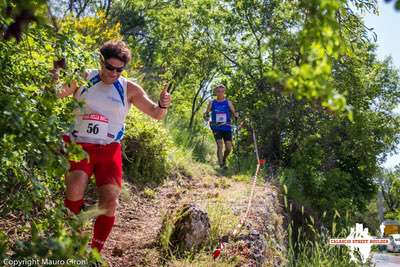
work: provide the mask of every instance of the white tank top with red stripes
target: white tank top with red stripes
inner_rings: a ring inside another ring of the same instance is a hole
[[[127,98],[127,86],[128,80],[122,76],[112,84],[106,84],[101,81],[98,70],[93,70],[88,73],[89,86],[81,87],[75,92],[74,97],[83,104],[82,107],[75,109],[75,119],[74,128],[70,136],[77,142],[83,143],[106,144],[114,142],[120,142],[124,136],[125,126],[125,119],[129,111],[131,105]]]

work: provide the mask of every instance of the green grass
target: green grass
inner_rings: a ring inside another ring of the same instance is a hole
[[[163,215],[163,221],[160,234],[159,235],[159,241],[162,252],[166,258],[167,258],[171,257],[174,253],[170,250],[171,244],[171,239],[173,232],[175,228],[175,224],[179,218],[178,214],[177,212],[173,212],[171,213],[167,213]]]
[[[190,151],[191,155],[191,158],[197,161],[205,163],[216,162],[216,149],[214,140],[210,130],[205,128],[200,127],[198,131],[194,131],[190,132],[186,125],[182,125],[181,120],[171,120],[165,125],[173,140],[177,147],[184,151]]]
[[[234,257],[230,259],[219,259],[216,261],[214,261],[211,255],[213,253],[204,251],[196,255],[194,259],[172,259],[167,266],[176,267],[227,267],[239,266],[241,265],[237,265],[240,263],[239,258]]]
[[[211,228],[210,231],[210,238],[209,242],[210,248],[214,248],[218,243],[218,238],[223,236],[229,234],[230,231],[234,229],[239,222],[239,217],[234,214],[229,204],[225,202],[220,198],[215,201],[206,203],[206,210],[208,214],[210,221]]]
[[[239,222],[239,217],[234,215],[232,210],[229,205],[220,199],[214,202],[207,202],[205,205],[205,210],[207,211],[210,221],[211,228],[208,242],[197,252],[191,251],[187,252],[183,257],[179,258],[174,257],[174,253],[169,250],[170,238],[174,228],[174,224],[178,218],[175,213],[174,215],[168,214],[164,217],[164,222],[160,238],[161,245],[164,251],[168,253],[168,266],[189,266],[198,267],[202,266],[207,267],[211,266],[222,267],[235,266],[239,263],[238,258],[234,257],[228,258],[221,258],[214,262],[212,258],[212,252],[217,247],[220,237],[229,233]]]
[[[251,176],[242,174],[237,174],[239,175],[234,175],[232,176],[232,180],[236,182],[243,182],[247,183],[251,181]]]
[[[143,194],[146,198],[153,199],[154,199],[156,195],[156,191],[148,187],[146,187],[143,192]]]
[[[231,185],[231,184],[227,178],[221,177],[219,178],[214,180],[214,185],[216,188],[220,188],[225,189],[230,187]]]
[[[351,261],[350,250],[345,246],[335,246],[329,244],[329,238],[345,238],[348,236],[350,226],[345,216],[343,219],[337,211],[334,216],[332,224],[330,228],[322,231],[316,227],[314,218],[311,216],[305,218],[305,224],[297,230],[297,236],[294,236],[293,232],[294,222],[290,221],[287,231],[288,233],[288,241],[287,267],[340,267],[375,266],[369,261],[362,265],[358,262]],[[292,205],[288,205],[287,194],[287,187],[284,185],[284,198],[285,208],[290,214],[292,211]],[[337,228],[339,220],[345,220],[345,224],[349,227],[344,227],[339,230]],[[311,238],[307,238],[311,233],[313,233]],[[360,259],[359,255],[355,254],[356,258]],[[302,212],[304,215],[304,208],[302,208]],[[323,216],[327,215],[325,212]]]
[[[348,248],[344,246],[334,246],[329,244],[327,237],[317,234],[316,239],[313,241],[302,238],[300,233],[295,243],[291,242],[289,243],[288,254],[288,262],[287,266],[292,267],[340,267],[373,266],[370,261],[363,265],[362,264],[351,261],[350,253]],[[289,238],[292,238],[290,226],[288,230]],[[347,235],[338,235],[344,237]]]

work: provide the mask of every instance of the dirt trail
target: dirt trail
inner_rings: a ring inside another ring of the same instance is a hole
[[[103,256],[110,266],[163,266],[162,256],[158,244],[158,234],[162,225],[163,215],[169,210],[179,207],[184,203],[192,202],[196,203],[209,202],[216,198],[221,197],[226,200],[228,205],[239,215],[247,206],[247,198],[251,185],[244,182],[236,182],[229,178],[203,173],[199,177],[189,178],[183,177],[165,181],[165,183],[155,189],[154,197],[146,197],[144,193],[139,191],[134,187],[127,184],[130,194],[121,199],[116,223],[103,251]],[[272,235],[280,234],[279,238],[283,241],[282,230],[282,217],[275,212],[281,213],[280,206],[276,189],[271,185],[266,186],[257,186],[253,208],[249,218],[254,227],[262,232],[268,232]],[[267,216],[267,212],[275,215]]]

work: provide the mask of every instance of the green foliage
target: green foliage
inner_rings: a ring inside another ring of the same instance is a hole
[[[105,11],[99,11],[93,16],[88,16],[77,19],[77,18],[70,16],[63,19],[61,26],[61,31],[75,31],[75,39],[82,43],[87,51],[91,53],[99,49],[99,46],[105,42],[111,40],[116,40],[121,39],[120,30],[121,25],[119,23],[111,24],[107,22]]]
[[[176,221],[180,218],[177,213],[168,213],[163,216],[163,220],[161,230],[159,236],[159,240],[162,251],[166,256],[170,256],[174,254],[171,250],[171,238],[173,233],[175,229],[175,225]]]
[[[56,52],[52,44],[56,39],[53,32],[49,29],[37,25],[31,27],[22,41],[18,43],[12,40],[8,42],[0,42],[1,54],[0,59],[4,76],[0,81],[0,101],[2,108],[0,115],[1,122],[0,129],[0,149],[2,153],[0,160],[0,175],[1,185],[0,190],[3,195],[14,192],[13,197],[2,198],[9,210],[18,209],[29,214],[33,207],[43,207],[46,197],[61,189],[60,177],[64,174],[67,162],[60,152],[61,146],[60,133],[65,132],[68,128],[72,119],[72,113],[65,111],[77,105],[73,102],[57,100],[49,72]],[[77,56],[76,49],[79,49],[79,43],[75,42],[74,35],[62,37],[70,41],[65,45],[65,52],[69,54],[70,61],[75,63],[70,65],[71,69],[76,65],[85,65],[88,59],[84,54]],[[74,70],[67,68],[64,74],[73,74]]]
[[[67,58],[66,68],[61,71],[59,83],[69,83],[74,79],[82,82],[81,74],[84,69],[94,65],[94,56],[91,50],[97,41],[87,37],[83,39],[78,27],[73,27],[66,21],[48,18],[46,1],[10,1],[11,15],[6,12],[0,13],[0,20],[11,28],[20,20],[19,15],[29,11],[35,15],[34,23],[24,23],[20,35],[0,41],[0,63],[2,70],[0,81],[0,157],[0,193],[2,197],[0,203],[1,208],[0,215],[6,219],[9,213],[18,218],[30,228],[30,238],[26,240],[5,240],[1,234],[0,256],[11,254],[15,258],[45,257],[62,259],[91,258],[86,250],[88,238],[80,235],[76,232],[78,224],[65,222],[65,216],[61,214],[63,182],[63,176],[68,168],[67,159],[79,159],[85,155],[77,145],[67,146],[65,154],[61,153],[62,148],[61,135],[69,130],[73,117],[72,110],[79,105],[70,99],[58,100],[55,93],[59,86],[52,79],[50,71],[53,67],[53,61],[62,58]],[[91,23],[86,29],[97,27],[96,23]]]
[[[127,1],[118,1],[112,8],[111,13],[113,18],[121,23],[121,31],[126,37],[133,50],[135,60],[132,67],[132,72],[138,79],[145,89],[154,97],[158,97],[158,92],[153,88],[158,88],[162,79],[166,80],[171,83],[170,91],[173,96],[174,100],[167,119],[169,128],[175,142],[180,146],[193,151],[193,155],[197,160],[206,161],[210,159],[210,142],[211,136],[208,129],[204,127],[202,116],[203,108],[210,97],[210,86],[214,81],[221,66],[224,62],[222,55],[209,43],[205,31],[211,21],[211,17],[215,14],[215,1],[204,0],[200,1],[177,2],[143,1]]]
[[[45,218],[32,223],[31,228],[31,237],[27,240],[18,240],[12,248],[12,253],[7,260],[30,260],[34,259],[40,263],[45,259],[49,261],[63,261],[70,266],[74,266],[78,262],[85,264],[93,261],[100,260],[99,254],[88,249],[89,233],[82,233],[76,230],[83,226],[84,221],[79,220],[74,216],[66,219],[65,209],[55,209],[54,211],[50,211],[42,217]],[[36,266],[42,266],[39,264]]]
[[[183,150],[188,152],[192,158],[198,161],[203,162],[208,162],[212,161],[215,157],[215,143],[211,132],[208,126],[204,125],[204,124],[199,117],[192,129],[188,129],[186,124],[189,118],[189,114],[182,111],[180,114],[183,115],[179,118],[169,120],[167,126],[175,144]]]
[[[385,219],[393,219],[400,220],[400,166],[398,166],[393,170],[387,171],[383,171],[379,176],[378,182],[379,188],[382,192],[383,197],[386,211],[384,215]]]
[[[145,197],[150,199],[154,199],[156,195],[156,193],[153,189],[146,187],[143,192],[143,193]]]
[[[6,257],[6,253],[8,249],[8,239],[6,235],[3,231],[0,231],[0,259],[4,259]]]
[[[289,220],[287,229],[288,235],[288,249],[286,266],[344,266],[360,266],[360,255],[356,252],[354,252],[355,261],[352,260],[349,248],[345,246],[340,246],[330,245],[329,238],[346,238],[350,233],[350,227],[354,227],[349,218],[350,213],[346,213],[346,216],[342,216],[336,209],[332,215],[325,211],[322,215],[320,219],[331,222],[328,227],[315,219],[312,215],[308,214],[304,206],[297,206],[294,201],[289,201],[288,197],[291,193],[287,189],[284,183],[284,198],[285,208],[288,213]],[[372,266],[370,259],[362,266]]]
[[[124,167],[125,175],[134,182],[156,184],[162,181],[168,174],[169,167],[168,156],[168,152],[172,145],[172,142],[166,130],[160,124],[150,119],[145,115],[133,109],[127,119],[127,127],[126,136],[124,140],[124,149],[126,157],[124,155]]]
[[[363,211],[357,212],[355,213],[353,221],[360,223],[361,222],[363,223],[364,227],[368,228],[370,235],[376,236],[380,236],[380,226],[381,222],[379,219],[378,209],[377,207],[376,198],[373,198],[370,202],[367,207],[367,211]]]
[[[346,99],[334,87],[331,79],[327,78],[332,76],[333,60],[345,56],[351,56],[350,43],[340,31],[341,17],[348,17],[347,4],[345,1],[336,0],[326,1],[314,0],[316,1],[299,1],[298,9],[306,15],[303,19],[303,27],[294,38],[300,44],[298,48],[298,61],[296,65],[291,68],[290,74],[286,80],[286,87],[290,90],[294,90],[295,95],[299,97],[316,98],[323,98],[322,106],[328,107],[332,110],[344,110],[346,107]]]
[[[76,1],[69,8],[66,1],[59,1],[59,11],[52,15],[52,1],[33,0],[25,1],[1,1],[2,40],[0,44],[0,62],[2,73],[0,80],[0,170],[1,216],[10,213],[22,216],[32,223],[32,241],[18,243],[20,255],[53,253],[61,257],[70,255],[74,249],[70,242],[76,242],[78,251],[82,251],[86,238],[79,240],[76,234],[66,235],[76,227],[63,224],[61,216],[44,213],[38,216],[40,210],[55,209],[54,203],[59,203],[63,185],[61,177],[66,171],[68,159],[84,157],[78,146],[68,146],[66,157],[60,153],[60,134],[67,131],[72,121],[72,111],[78,104],[68,99],[58,100],[55,96],[56,85],[49,75],[54,59],[67,58],[66,68],[61,71],[60,82],[70,83],[74,79],[83,84],[81,74],[84,69],[95,67],[98,59],[95,51],[104,40],[124,38],[132,48],[133,62],[126,74],[136,77],[150,95],[157,98],[162,80],[170,80],[174,102],[167,119],[169,132],[161,125],[134,111],[128,119],[124,162],[125,174],[135,182],[157,183],[167,176],[171,168],[185,170],[184,175],[190,176],[193,171],[191,157],[204,162],[215,160],[215,148],[211,133],[203,123],[201,115],[216,81],[226,83],[228,96],[244,117],[254,123],[262,158],[287,186],[291,200],[302,204],[318,216],[326,210],[330,216],[324,223],[331,222],[336,209],[342,212],[363,212],[376,190],[374,180],[385,157],[399,142],[399,117],[392,112],[400,101],[399,76],[389,59],[382,61],[375,58],[375,46],[357,11],[376,12],[376,2],[363,0],[235,1],[202,0],[198,1],[119,0],[99,11],[99,1],[89,1],[87,10]],[[249,123],[243,127],[235,144],[237,160],[245,170],[254,167],[254,152]],[[303,260],[345,253],[312,243],[303,243],[299,259]],[[0,234],[0,256],[16,244]],[[385,192],[397,203],[395,195],[398,190],[397,181]],[[397,205],[386,216],[397,217]],[[70,11],[69,16],[63,17],[64,11]],[[144,193],[151,196],[153,192],[148,190]],[[43,232],[48,225],[51,230]],[[329,264],[324,257],[321,262]]]
[[[340,210],[363,211],[376,190],[376,186],[373,180],[386,153],[392,150],[398,141],[399,119],[393,111],[399,100],[399,79],[398,74],[389,61],[378,61],[374,55],[374,48],[372,44],[361,41],[353,46],[352,58],[342,58],[333,65],[334,75],[330,77],[335,88],[348,90],[347,103],[353,107],[353,117],[351,122],[345,116],[335,114],[315,104],[308,103],[304,100],[298,100],[295,95],[284,96],[272,87],[250,91],[244,96],[240,91],[236,95],[241,109],[245,109],[254,122],[259,139],[260,152],[275,169],[281,169],[283,175],[282,179],[287,183],[293,198],[321,213],[326,209],[331,210],[335,207]],[[252,139],[243,135],[241,139],[241,147],[244,148],[251,145]],[[234,81],[242,85],[242,81]],[[248,153],[252,152],[249,146]]]
[[[2,26],[1,35],[1,39],[8,40],[15,39],[18,43],[23,37],[23,33],[30,24],[34,22],[43,24],[46,20],[47,10],[47,0],[10,0],[8,1],[2,1],[0,4],[0,19]]]
[[[206,209],[208,215],[210,219],[210,224],[211,226],[209,238],[208,245],[213,248],[218,246],[219,239],[223,236],[228,235],[230,230],[231,232],[239,223],[240,218],[233,213],[232,209],[226,206],[220,199],[215,202],[207,204]]]
[[[389,60],[380,61],[376,59],[374,44],[371,39],[371,32],[366,28],[357,12],[376,12],[376,1],[349,1],[329,0],[297,1],[215,1],[211,0],[171,2],[121,0],[113,6],[111,12],[116,20],[121,22],[121,30],[137,53],[137,62],[134,67],[139,79],[151,89],[161,82],[159,77],[173,81],[172,91],[174,99],[168,121],[175,142],[185,147],[189,144],[194,156],[201,160],[211,160],[205,153],[215,154],[209,131],[202,123],[203,100],[211,96],[211,85],[218,81],[227,84],[227,95],[241,113],[241,117],[254,121],[261,153],[275,174],[280,170],[294,198],[319,212],[334,208],[362,212],[376,190],[373,180],[386,153],[392,150],[398,141],[399,119],[391,111],[400,102],[399,76]],[[236,156],[244,169],[253,167],[253,148],[249,123],[242,128],[236,143]],[[207,133],[208,141],[202,142]],[[197,106],[201,111],[196,113]]]

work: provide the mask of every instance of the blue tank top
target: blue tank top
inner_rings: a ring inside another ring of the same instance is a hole
[[[221,101],[213,100],[211,106],[211,129],[215,131],[231,131],[231,127],[230,112],[228,101],[226,98],[224,101]]]

